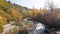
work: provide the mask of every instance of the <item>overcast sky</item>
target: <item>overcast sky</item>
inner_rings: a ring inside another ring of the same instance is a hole
[[[10,2],[15,3],[19,5],[24,6],[30,8],[34,7],[33,6],[38,9],[40,9],[41,6],[41,8],[45,7],[45,2],[48,0],[10,0]],[[60,7],[60,0],[53,0],[55,5],[59,7]]]

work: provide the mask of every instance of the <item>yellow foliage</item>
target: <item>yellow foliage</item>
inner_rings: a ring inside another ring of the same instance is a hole
[[[12,8],[12,9],[11,13],[13,14],[11,14],[14,20],[15,19],[16,21],[16,19],[20,19],[20,20],[24,18],[24,16],[19,12],[17,8]]]
[[[28,14],[28,10],[27,12],[24,8],[22,11],[22,15],[25,17],[30,16]]]
[[[40,9],[39,12],[41,15],[44,15],[44,9]]]
[[[1,16],[0,17],[0,32],[3,32],[3,24],[4,26],[7,22],[6,18]]]
[[[0,24],[0,33],[3,32],[3,26],[4,25]]]
[[[17,29],[17,27],[15,27],[11,29],[10,30],[8,34],[18,34]]]
[[[0,15],[4,17],[6,16],[6,14],[3,10],[3,9],[0,8]]]
[[[2,7],[6,8],[4,9],[8,8],[9,4],[6,2],[4,1],[6,0],[0,0],[0,8],[4,8]]]
[[[33,9],[32,8],[30,12],[29,10],[29,13],[30,17],[36,17],[37,13],[38,15],[38,10],[34,8]]]
[[[2,16],[0,16],[0,21],[2,18]]]

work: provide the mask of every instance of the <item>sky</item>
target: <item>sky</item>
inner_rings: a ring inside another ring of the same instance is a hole
[[[20,5],[25,7],[32,8],[33,6],[38,9],[46,7],[45,6],[45,4],[47,0],[10,0],[11,1],[10,2]],[[53,1],[56,6],[59,7],[60,7],[60,0],[51,0],[52,1]],[[10,1],[8,0],[6,0],[8,1]],[[49,0],[49,1],[50,1],[50,0]]]

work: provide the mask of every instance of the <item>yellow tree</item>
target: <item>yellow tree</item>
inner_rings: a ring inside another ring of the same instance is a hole
[[[3,30],[3,24],[4,26],[7,22],[6,18],[1,16],[0,14],[0,32],[4,31]]]
[[[0,9],[0,32],[4,31],[3,30],[3,25],[6,24],[7,20],[5,17],[5,15],[2,9]]]
[[[0,0],[0,8],[5,9],[7,9],[9,5],[10,4],[4,1],[6,0]]]
[[[8,19],[5,18],[6,14],[5,11],[4,13],[2,9],[0,9],[0,22],[2,22],[2,23],[6,21]]]
[[[3,30],[3,24],[4,26],[7,22],[7,19],[5,18],[6,14],[4,10],[5,9],[6,9],[8,4],[4,1],[6,0],[0,0],[0,32],[4,31]]]
[[[41,9],[39,11],[40,15],[44,15],[44,9],[39,8]]]
[[[12,8],[11,14],[14,20],[23,18],[23,17],[20,13],[17,8]]]
[[[36,17],[36,16],[38,12],[38,10],[33,7],[31,10],[32,11],[29,11],[30,18],[31,17]]]
[[[28,11],[25,10],[27,9],[23,9],[22,11],[22,15],[25,17],[26,17],[30,16],[28,15]]]

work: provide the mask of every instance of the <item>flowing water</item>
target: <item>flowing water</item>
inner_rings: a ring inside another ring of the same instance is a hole
[[[46,34],[44,32],[45,28],[44,24],[40,23],[41,22],[29,21],[31,22],[34,24],[35,28],[31,31],[30,30],[29,34]],[[28,21],[30,20],[25,19],[23,20]]]

